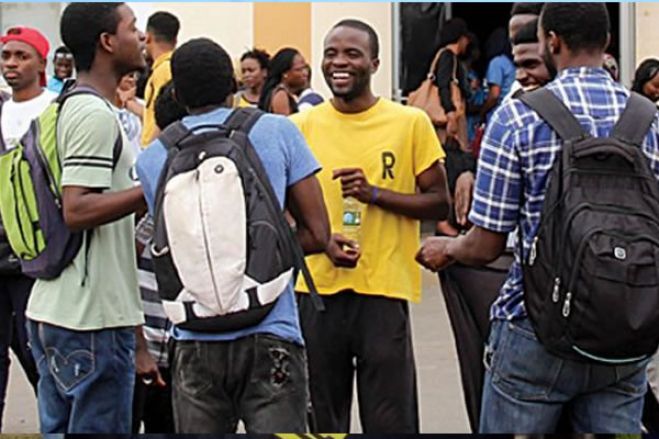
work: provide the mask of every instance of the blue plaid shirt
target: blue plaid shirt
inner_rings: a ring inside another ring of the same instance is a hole
[[[562,143],[555,132],[533,111],[516,98],[504,102],[492,116],[482,142],[472,208],[469,217],[472,223],[490,231],[502,233],[512,232],[519,224],[522,230],[524,255],[528,254],[531,243],[537,232],[549,174]],[[568,106],[586,131],[597,137],[608,136],[625,107],[629,94],[628,90],[613,81],[603,68],[569,68],[561,72],[558,78],[545,87],[551,91]],[[498,297],[491,308],[490,318],[509,320],[526,316],[523,300],[523,287],[518,244],[515,248],[515,260]],[[643,151],[649,159],[652,170],[659,181],[659,115],[655,120],[643,144]],[[519,192],[524,187],[523,198]]]

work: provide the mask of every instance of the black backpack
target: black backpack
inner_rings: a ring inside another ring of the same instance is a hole
[[[551,169],[539,226],[528,255],[522,257],[522,264],[525,306],[540,341],[548,350],[563,358],[616,364],[638,361],[654,354],[659,343],[659,185],[641,148],[657,111],[653,103],[633,92],[622,115],[608,138],[595,138],[586,133],[567,107],[550,91],[542,89],[520,96],[520,100],[537,112],[562,139],[563,145]]]
[[[168,127],[159,138],[169,152],[158,186],[154,219],[155,229],[152,250],[154,271],[165,311],[172,322],[181,328],[195,331],[218,332],[235,330],[256,325],[271,311],[278,298],[301,269],[317,309],[322,310],[323,305],[306,266],[302,249],[286,220],[260,160],[248,138],[248,133],[263,113],[255,108],[236,109],[222,125],[206,125],[189,130],[180,121]]]

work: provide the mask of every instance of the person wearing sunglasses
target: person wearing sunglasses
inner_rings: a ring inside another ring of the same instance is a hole
[[[635,74],[631,90],[641,94],[654,102],[659,101],[659,60],[653,58],[649,58],[642,62],[638,67]]]
[[[66,46],[61,46],[56,49],[53,57],[54,71],[54,75],[49,80],[47,84],[47,89],[58,94],[62,92],[65,80],[73,76],[74,66],[74,60],[73,55]]]

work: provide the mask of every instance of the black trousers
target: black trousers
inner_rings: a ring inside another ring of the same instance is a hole
[[[408,305],[406,301],[359,294],[352,291],[345,291],[337,294],[323,297],[326,308],[325,312],[316,311],[307,294],[298,294],[301,323],[309,360],[310,387],[316,432],[349,432],[354,377],[356,373],[361,425],[364,433],[417,433],[419,429],[416,377]]]
[[[163,388],[159,387],[154,384],[146,385],[140,377],[136,377],[133,404],[133,425],[132,429],[133,433],[139,433],[142,422],[144,425],[144,433],[148,434],[155,433],[174,433],[174,426],[171,390],[172,383],[171,381],[170,368],[160,367],[159,371],[163,379],[168,385]]]
[[[9,378],[9,368],[10,362],[9,351],[10,347],[16,356],[35,392],[37,388],[38,378],[38,371],[28,343],[28,339],[25,312],[28,300],[34,280],[22,275],[0,276],[0,431],[2,427],[2,416],[4,409],[7,386]]]
[[[483,353],[490,329],[489,312],[492,304],[498,295],[500,288],[505,281],[508,269],[512,263],[512,255],[507,254],[502,256],[490,266],[477,268],[465,266],[457,263],[440,272],[439,277],[455,341],[466,408],[472,432],[478,432],[484,376]]]
[[[176,341],[172,365],[173,386],[172,395],[176,433],[197,433],[214,434],[235,433],[239,419],[243,421],[247,433],[274,433],[278,432],[307,433],[308,385],[304,347],[267,334],[257,334],[232,341],[222,342]]]

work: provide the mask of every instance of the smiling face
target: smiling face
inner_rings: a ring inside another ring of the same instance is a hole
[[[60,53],[55,55],[54,62],[54,75],[59,79],[63,80],[71,77],[73,73],[74,66],[73,55],[69,54]]]
[[[376,72],[379,65],[379,60],[371,55],[369,36],[366,32],[346,26],[341,26],[333,29],[325,39],[322,65],[322,69],[325,80],[335,97],[350,101],[369,92],[372,73]]]
[[[643,85],[643,94],[654,102],[659,101],[659,71],[649,80]]]
[[[514,63],[516,68],[516,78],[525,90],[537,88],[542,86],[551,80],[550,74],[540,55],[540,43],[525,43],[516,45],[513,48]]]

